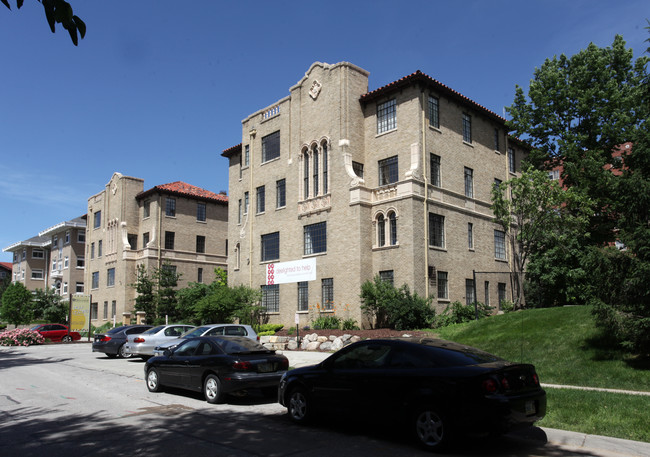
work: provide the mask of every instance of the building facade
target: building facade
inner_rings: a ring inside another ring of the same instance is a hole
[[[320,313],[332,313],[368,326],[361,311],[360,285],[378,275],[398,286],[405,284],[420,296],[430,297],[439,311],[454,300],[464,303],[487,302],[493,306],[511,297],[509,253],[504,234],[492,220],[490,195],[493,185],[516,175],[526,151],[523,144],[506,135],[505,119],[419,71],[373,91],[368,90],[368,72],[347,62],[332,65],[316,62],[290,90],[290,95],[242,120],[242,143],[221,153],[229,160],[229,238],[232,248],[228,261],[229,283],[261,287],[271,322],[304,326]],[[270,264],[316,259],[316,280],[283,284],[266,284]]]
[[[26,240],[15,243],[3,249],[3,252],[12,252],[13,256],[12,269],[12,282],[20,282],[29,290],[33,291],[37,289],[46,289],[48,282],[48,271],[50,248],[51,241],[48,237],[40,236],[36,236]]]
[[[190,282],[211,282],[215,279],[214,268],[227,268],[227,237],[228,197],[181,182],[159,185],[144,192],[144,180],[115,173],[104,190],[88,199],[88,224],[86,238],[86,274],[85,283],[86,293],[91,294],[91,320],[94,325],[100,325],[107,321],[130,322],[136,318],[134,314],[136,273],[138,265],[144,265],[150,275],[157,268],[172,268],[181,275],[178,287],[184,287]]]

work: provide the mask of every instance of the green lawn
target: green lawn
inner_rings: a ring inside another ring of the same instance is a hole
[[[456,325],[434,330],[441,338],[459,342],[480,348],[509,360],[535,364],[542,383],[644,391],[650,391],[650,365],[647,359],[641,359],[611,347],[607,340],[596,327],[589,307],[560,307],[562,308],[535,309],[491,317],[478,321]],[[650,442],[650,432],[646,424],[650,423],[650,397],[632,395],[547,388],[548,400],[547,417],[537,425],[594,434]]]

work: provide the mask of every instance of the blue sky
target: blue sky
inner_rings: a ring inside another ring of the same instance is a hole
[[[29,238],[48,227],[84,214],[88,197],[102,190],[114,172],[145,179],[145,189],[179,180],[216,192],[228,189],[226,160],[220,155],[223,150],[241,142],[241,119],[285,97],[314,61],[334,63],[346,60],[370,71],[370,91],[420,70],[499,114],[512,103],[516,84],[527,88],[535,68],[554,55],[572,55],[591,43],[608,47],[620,33],[639,58],[648,46],[647,20],[650,16],[648,0],[592,0],[388,1],[382,0],[274,1],[68,0],[89,29],[76,48],[60,25],[54,35],[49,31],[40,2],[27,0],[21,9],[10,11],[0,4],[0,220],[0,249]],[[10,253],[0,253],[0,261],[11,261]]]

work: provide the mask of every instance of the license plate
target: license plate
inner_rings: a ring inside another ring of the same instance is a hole
[[[258,372],[265,373],[274,371],[273,370],[273,364],[269,363],[263,363],[258,365]]]
[[[531,415],[535,413],[535,405],[534,401],[526,401],[525,404],[525,411],[526,415]]]

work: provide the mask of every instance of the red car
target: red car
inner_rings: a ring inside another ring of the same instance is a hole
[[[67,326],[60,324],[42,324],[32,327],[30,330],[38,332],[46,339],[48,339],[53,342],[60,342],[67,343],[81,339],[81,335],[75,331],[69,331]]]

